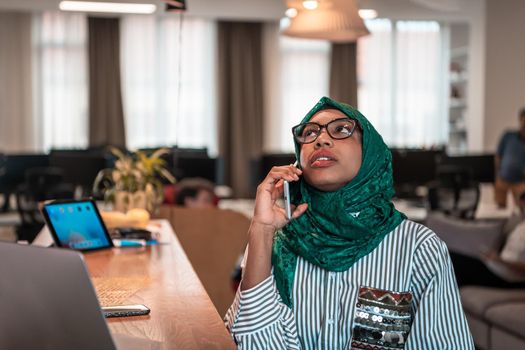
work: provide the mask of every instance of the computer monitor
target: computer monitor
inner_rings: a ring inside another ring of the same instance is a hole
[[[491,183],[495,181],[495,175],[494,154],[467,154],[469,155],[447,156],[442,158],[439,164],[440,167],[452,166],[456,167],[469,169],[472,177],[471,180],[484,183]]]
[[[70,183],[81,186],[85,192],[86,195],[90,195],[93,184],[96,177],[100,170],[110,167],[110,159],[103,154],[98,152],[92,152],[88,150],[54,150],[50,152],[49,161],[50,165],[54,167],[61,168],[64,172],[64,181]]]
[[[436,179],[437,165],[438,161],[444,154],[443,150],[431,150],[409,149],[392,149],[393,180],[395,185],[411,184],[416,185],[424,185]]]
[[[218,179],[218,162],[217,158],[201,157],[193,157],[181,156],[179,155],[175,160],[174,168],[175,176],[179,179],[186,178],[199,177],[204,178],[213,182],[213,183],[217,183]]]
[[[206,147],[200,148],[180,148],[176,146],[172,148],[173,155],[174,153],[175,158],[179,157],[183,157],[187,158],[191,157],[200,158],[206,158],[210,155],[208,155],[208,151]]]
[[[437,169],[437,164],[439,160],[444,154],[443,150],[404,149],[403,149],[391,149],[392,155],[393,180],[397,198],[417,198],[416,188],[419,186],[425,186],[436,179]]]
[[[0,191],[5,192],[13,192],[18,185],[22,184],[25,180],[25,175],[28,169],[36,168],[49,167],[49,157],[45,154],[12,154],[10,155],[4,155],[3,162],[2,172],[0,172]]]
[[[267,175],[273,166],[281,166],[293,164],[296,162],[296,157],[294,153],[273,153],[269,154],[263,154],[260,160],[259,172],[258,176],[257,183],[260,183]]]
[[[185,178],[196,177],[204,178],[216,183],[220,178],[219,174],[218,159],[209,157],[207,148],[180,148],[176,146],[171,147],[143,148],[139,150],[149,155],[160,148],[165,148],[170,149],[168,153],[161,156],[161,159],[165,160],[166,167],[177,180]],[[164,183],[168,183],[167,179],[161,178],[160,180]]]

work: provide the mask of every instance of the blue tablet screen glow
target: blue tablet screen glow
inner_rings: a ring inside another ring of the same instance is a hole
[[[103,224],[99,218],[92,202],[87,201],[85,202],[59,203],[46,205],[49,220],[55,231],[62,246],[79,250],[85,250],[94,249],[111,246],[105,231]]]

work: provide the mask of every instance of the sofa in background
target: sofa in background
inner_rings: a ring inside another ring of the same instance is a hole
[[[494,350],[525,349],[525,289],[508,289],[474,286],[467,286],[460,289],[461,297],[467,320],[477,348],[481,350]]]
[[[223,317],[231,304],[235,294],[232,287],[231,275],[241,254],[243,254],[246,247],[248,229],[251,221],[246,216],[236,211],[220,209],[196,209],[165,205],[161,207],[158,217],[167,219],[171,224],[185,252],[221,317]]]
[[[458,282],[463,306],[477,349],[488,350],[525,349],[525,283],[525,270],[521,270],[507,264],[499,259],[498,254],[506,238],[503,232],[505,221],[501,220],[486,221],[482,220],[464,220],[432,212],[427,219],[426,224],[447,244]]]

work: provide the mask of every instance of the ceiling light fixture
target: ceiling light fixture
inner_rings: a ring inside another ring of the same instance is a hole
[[[289,8],[285,11],[285,15],[290,18],[292,18],[296,17],[298,13],[297,9],[293,8]]]
[[[115,13],[149,14],[156,12],[156,5],[152,4],[128,3],[95,2],[83,1],[61,1],[58,8],[63,11],[88,12]]]
[[[360,17],[365,20],[368,20],[377,18],[378,14],[376,10],[372,9],[360,9],[358,12]]]
[[[319,4],[317,0],[304,0],[303,3],[302,2],[304,8],[308,10],[314,10],[318,8]]]
[[[358,38],[370,34],[363,21],[359,15],[356,0],[324,0],[318,2],[318,8],[314,10],[307,10],[302,7],[300,0],[286,0],[287,8],[293,8],[297,9],[297,14],[294,18],[288,17],[286,22],[281,22],[283,26],[282,34],[287,36],[314,39],[321,39],[339,43],[351,42],[355,42]]]
[[[183,12],[187,10],[186,0],[161,0],[166,3],[166,12]]]

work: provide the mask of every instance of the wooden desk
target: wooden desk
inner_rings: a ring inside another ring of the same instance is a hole
[[[98,287],[117,282],[124,295],[130,295],[123,300],[123,304],[144,304],[152,310],[149,316],[107,319],[112,333],[120,333],[162,342],[165,349],[236,349],[221,319],[187,258],[169,224],[165,219],[154,222],[162,233],[163,239],[170,243],[140,248],[125,248],[99,251],[85,254],[85,258],[91,276]],[[101,303],[104,303],[104,295],[101,295]]]

